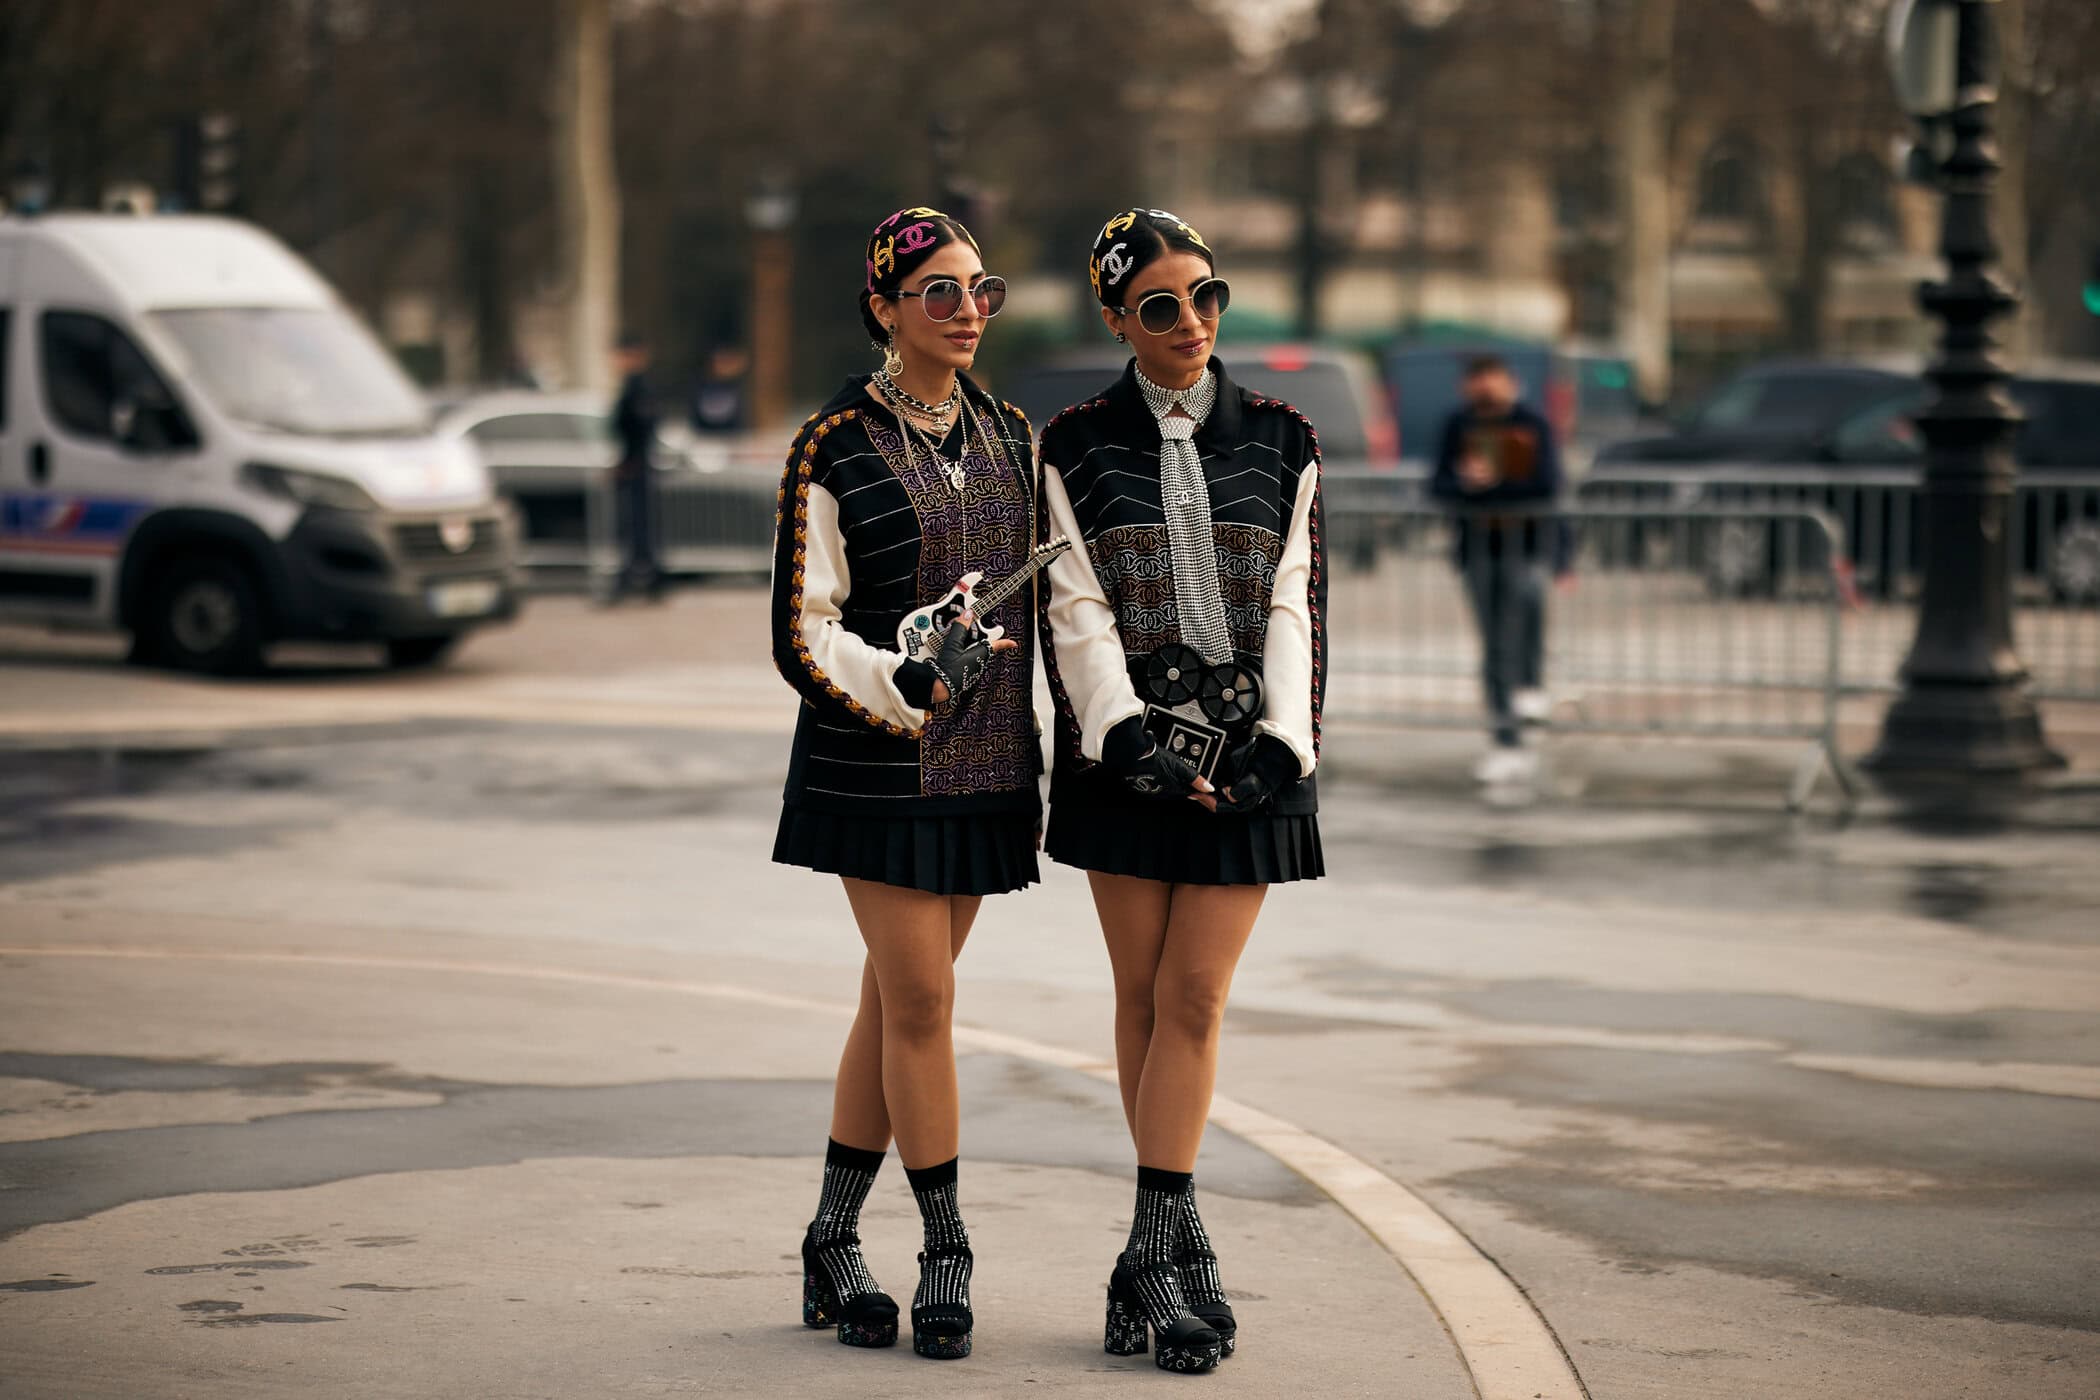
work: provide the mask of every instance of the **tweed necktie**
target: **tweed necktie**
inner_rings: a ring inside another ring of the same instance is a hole
[[[1207,368],[1200,379],[1186,390],[1168,390],[1137,371],[1137,381],[1161,434],[1160,469],[1161,500],[1168,534],[1181,639],[1214,665],[1233,659],[1233,649],[1220,587],[1207,483],[1193,436],[1215,406],[1218,390],[1216,373]]]

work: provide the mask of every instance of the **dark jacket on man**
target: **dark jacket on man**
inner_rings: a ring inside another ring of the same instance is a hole
[[[612,412],[612,425],[620,446],[618,470],[623,479],[649,466],[659,413],[644,373],[637,371],[626,376]]]
[[[1550,562],[1556,573],[1565,572],[1571,563],[1572,542],[1568,528],[1542,508],[1559,496],[1565,481],[1559,448],[1551,424],[1528,405],[1517,403],[1503,415],[1484,415],[1466,406],[1447,421],[1428,488],[1432,498],[1463,508],[1455,534],[1456,563],[1464,569],[1481,548],[1489,558],[1499,558],[1512,547],[1528,560]],[[1460,481],[1459,464],[1469,453],[1485,456],[1498,466],[1499,480],[1483,490],[1467,490]],[[1495,506],[1517,507],[1510,512],[1496,512]]]

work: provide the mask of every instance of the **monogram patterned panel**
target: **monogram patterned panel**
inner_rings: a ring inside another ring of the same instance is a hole
[[[963,458],[966,488],[961,497],[916,442],[908,453],[899,431],[869,414],[864,418],[870,439],[909,494],[921,533],[917,598],[923,602],[944,595],[964,573],[980,569],[991,582],[1013,571],[1028,558],[1031,523],[1028,492],[991,423],[990,457],[984,439],[973,432]],[[935,708],[925,728],[920,748],[921,792],[927,796],[961,796],[1034,787],[1036,757],[1030,676],[1034,643],[1030,621],[1030,593],[1026,589],[980,621],[1001,626],[1021,647],[993,658],[986,680],[957,703]]]
[[[1098,579],[1114,607],[1125,654],[1135,659],[1169,642],[1181,642],[1166,528],[1162,525],[1112,526],[1089,539],[1086,545]],[[1267,528],[1231,522],[1213,522],[1220,581],[1236,655],[1259,662],[1263,650],[1276,573],[1283,549],[1283,538]]]

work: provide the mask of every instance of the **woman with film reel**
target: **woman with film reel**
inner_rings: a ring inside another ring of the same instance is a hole
[[[1111,218],[1098,236],[1088,268],[1105,324],[1135,355],[1117,383],[1048,423],[1040,440],[1045,527],[1077,545],[1047,568],[1040,626],[1059,730],[1045,853],[1087,871],[1115,975],[1117,1069],[1139,1167],[1132,1233],[1110,1276],[1105,1350],[1125,1356],[1151,1348],[1164,1370],[1207,1371],[1237,1348],[1238,1333],[1191,1181],[1213,1088],[1220,1025],[1232,974],[1270,885],[1323,874],[1315,784],[1322,682],[1323,565],[1319,537],[1317,434],[1294,408],[1238,388],[1210,352],[1230,294],[1201,235],[1169,212],[1136,208]]]

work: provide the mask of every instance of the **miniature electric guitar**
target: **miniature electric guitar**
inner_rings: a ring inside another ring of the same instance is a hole
[[[1061,536],[1033,550],[1026,562],[996,583],[980,589],[982,571],[967,573],[945,596],[906,615],[898,627],[898,646],[908,659],[920,660],[936,651],[953,620],[967,609],[982,619],[1024,587],[1035,574],[1072,547],[1069,538]],[[979,629],[986,640],[997,641],[1005,636],[1003,627],[983,624]]]

